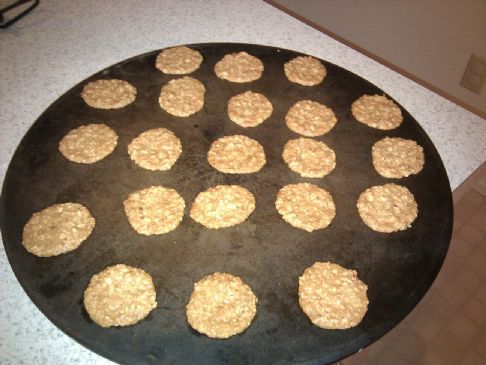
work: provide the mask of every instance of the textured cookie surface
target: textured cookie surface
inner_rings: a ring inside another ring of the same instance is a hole
[[[263,147],[256,141],[243,135],[234,135],[220,138],[212,143],[208,153],[208,162],[217,170],[224,173],[241,174],[258,172],[265,164],[266,159]]]
[[[208,228],[216,229],[220,228],[229,227],[242,223],[248,218],[255,208],[255,199],[253,194],[245,188],[235,185],[218,185],[198,194],[191,208],[190,215],[194,220]]]
[[[128,152],[131,158],[135,163],[143,168],[154,171],[156,170],[163,171],[167,171],[172,167],[179,157],[182,151],[182,146],[180,140],[176,137],[174,133],[167,129],[163,128],[157,128],[143,132],[128,145]]]
[[[143,270],[122,264],[118,264],[107,268],[101,272],[92,277],[89,284],[84,293],[84,305],[88,313],[92,320],[102,327],[121,326],[133,325],[143,319],[157,306],[156,297],[156,293],[151,276]]]
[[[334,151],[322,142],[307,138],[300,137],[300,138],[290,140],[285,145],[282,156],[285,161],[291,170],[299,174],[304,177],[317,178],[321,178],[330,173],[336,167],[336,157]]]
[[[367,311],[369,301],[367,295],[367,286],[359,279],[355,270],[350,270],[333,263],[327,262],[317,262],[305,270],[304,274],[299,279],[299,303],[303,311],[316,326],[327,329],[346,329],[356,326],[361,322]]]
[[[162,109],[175,116],[182,117],[187,117],[201,110],[204,105],[205,86],[199,81],[189,76],[178,79],[174,79],[170,81],[162,87],[159,99],[159,103]]]
[[[124,208],[130,224],[138,233],[146,235],[161,234],[169,232],[175,229],[182,220],[185,207],[184,199],[175,190],[159,186],[152,186],[148,188],[133,192],[129,196],[124,202]]]
[[[242,332],[250,325],[256,313],[256,307],[257,299],[249,286],[243,282],[240,278],[227,273],[220,273],[218,272],[207,276],[195,283],[194,288],[189,301],[186,307],[186,313],[189,324],[197,331],[210,337],[224,339]]]
[[[289,81],[306,86],[313,86],[321,83],[324,79],[326,75],[326,69],[324,65],[317,59],[310,56],[299,56],[286,63],[284,66],[284,70],[285,74]]]
[[[156,58],[156,68],[167,74],[187,74],[193,72],[199,68],[203,58],[201,54],[197,51],[185,46],[181,46],[162,50]]]
[[[23,229],[22,242],[23,246],[31,253],[37,256],[44,257],[54,256],[69,252],[79,247],[81,243],[89,237],[95,226],[95,220],[87,208],[80,204],[74,203],[64,203],[51,206],[33,214]]]
[[[383,185],[371,187],[364,191],[360,196],[357,203],[359,214],[364,222],[366,224],[375,231],[387,233],[403,230],[410,228],[418,213],[418,206],[412,193],[406,187],[391,183]]]
[[[96,162],[104,158],[113,152],[117,144],[118,138],[117,134],[111,128],[104,124],[89,124],[77,128],[71,131],[63,137],[59,144],[59,149],[63,156],[69,160],[75,162],[88,164]]]
[[[334,112],[326,106],[314,101],[308,100],[303,100],[294,104],[287,113],[285,118],[288,128],[294,132],[307,137],[315,137],[323,135],[331,130],[337,122]]]
[[[233,96],[228,103],[228,114],[230,119],[237,124],[243,127],[255,127],[259,125],[271,116],[273,109],[271,102],[262,94],[249,91],[235,96]]]
[[[137,92],[136,88],[127,81],[115,79],[103,79],[91,82],[85,85],[81,94],[81,96],[86,103],[93,108],[106,109],[113,109],[122,108],[130,104],[135,100]]]
[[[331,194],[322,188],[312,184],[306,183],[285,185],[278,193],[275,205],[278,212],[286,222],[295,227],[311,232],[316,230],[325,228],[330,225],[336,214],[336,209]]]
[[[424,157],[423,148],[414,141],[396,137],[392,138],[386,137],[385,138],[375,143],[372,148],[372,157],[373,165],[378,173],[383,176],[389,178],[400,178],[419,173],[422,169],[424,165]]]
[[[240,83],[250,82],[259,79],[263,73],[264,67],[263,63],[257,58],[245,52],[226,54],[221,60],[216,63],[215,68],[215,73],[219,78],[233,82]]]
[[[352,103],[352,114],[358,121],[376,129],[387,130],[395,129],[402,123],[403,119],[400,108],[391,100],[381,95],[364,95]]]

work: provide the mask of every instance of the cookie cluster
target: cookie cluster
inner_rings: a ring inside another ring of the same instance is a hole
[[[329,262],[316,262],[305,270],[299,281],[299,304],[313,324],[326,329],[345,329],[359,325],[368,308],[367,287],[358,277],[357,272]],[[258,299],[249,286],[240,278],[228,273],[217,272],[203,278],[195,284],[186,308],[188,323],[196,330],[214,338],[226,338],[242,332],[250,325],[256,313]],[[84,294],[84,305],[91,318],[102,327],[133,325],[146,317],[157,305],[155,288],[150,275],[142,270],[121,264],[112,266],[93,276]],[[332,109],[316,100],[303,99],[294,103],[285,115],[286,126],[300,137],[288,140],[282,151],[282,160],[293,174],[312,179],[322,179],[336,168],[336,153],[326,143],[314,139],[330,132],[339,121]],[[89,237],[95,226],[95,219],[86,207],[76,203],[55,204],[34,214],[24,227],[22,243],[28,251],[37,256],[54,256],[74,250]],[[196,50],[183,46],[164,50],[157,56],[155,67],[165,74],[184,75],[171,80],[161,87],[158,103],[166,113],[179,118],[185,118],[201,111],[205,105],[206,87],[201,81],[186,75],[198,70],[204,57]],[[175,189],[162,186],[153,186],[130,193],[123,203],[128,222],[137,233],[143,235],[161,235],[176,229],[182,222],[186,205],[184,199]],[[406,187],[393,183],[367,188],[357,200],[357,209],[364,223],[377,232],[390,233],[409,228],[417,217],[418,207],[413,195]],[[310,232],[327,228],[336,216],[336,207],[331,193],[313,183],[298,183],[283,186],[276,195],[275,208],[285,222],[298,229]],[[215,185],[198,194],[191,206],[189,215],[196,222],[209,229],[222,229],[240,224],[249,219],[256,207],[256,198],[250,190],[238,185]],[[206,161],[216,170],[225,174],[252,174],[261,170],[267,162],[264,148],[258,141],[243,134],[223,136],[211,142]],[[128,157],[139,167],[151,171],[168,171],[176,164],[187,141],[182,141],[168,128],[154,128],[140,133],[127,146]],[[83,125],[67,133],[59,143],[59,151],[67,160],[81,164],[93,164],[109,156],[117,148],[118,134],[105,123]],[[373,144],[371,153],[374,169],[383,177],[396,179],[419,173],[424,165],[423,148],[414,141],[387,137]],[[136,101],[137,89],[126,80],[102,79],[86,83],[80,95],[89,107],[100,109],[119,109]],[[351,111],[356,120],[372,128],[391,130],[399,127],[403,120],[400,108],[391,100],[382,95],[363,95],[352,104]],[[263,94],[248,90],[229,98],[226,111],[230,120],[242,128],[257,128],[273,115],[274,107],[271,100]],[[264,72],[264,63],[256,57],[245,52],[226,54],[214,67],[214,74],[222,81],[245,84],[260,79]],[[313,87],[323,82],[328,72],[321,61],[309,56],[300,56],[286,62],[282,71],[290,82],[306,87]]]

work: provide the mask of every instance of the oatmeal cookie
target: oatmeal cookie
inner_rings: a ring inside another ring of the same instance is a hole
[[[243,127],[256,127],[262,123],[271,116],[273,109],[271,102],[262,94],[249,91],[235,96],[233,96],[228,103],[228,116],[233,122]]]
[[[206,88],[200,81],[188,76],[178,79],[174,79],[170,81],[162,87],[159,101],[160,107],[169,113],[169,114],[180,117],[187,117],[201,110],[204,105],[204,99]]]
[[[396,137],[394,138],[385,137],[385,138],[375,143],[372,148],[372,162],[375,169],[382,176],[389,178],[399,178],[406,177],[412,174],[418,174],[422,169],[424,165],[424,155],[423,148],[414,141]]]
[[[194,220],[206,227],[214,229],[229,227],[242,223],[248,218],[255,208],[255,199],[253,194],[245,188],[235,185],[218,185],[198,194],[191,208],[190,215]]]
[[[403,117],[400,109],[393,101],[382,95],[364,95],[352,103],[352,113],[356,120],[373,128],[384,130],[390,130],[399,127],[403,121]]]
[[[367,286],[359,279],[355,270],[351,270],[341,267],[340,265],[328,262],[317,262],[305,270],[304,274],[299,279],[299,304],[312,323],[319,327],[327,329],[345,329],[357,326],[362,320],[366,314],[369,302],[367,295]]]
[[[186,308],[186,313],[189,324],[197,331],[213,338],[225,339],[242,332],[249,327],[256,313],[256,308],[257,298],[254,294],[249,286],[243,282],[240,278],[227,273],[221,273],[217,272],[203,278],[194,285],[194,289]]]
[[[264,66],[261,60],[245,52],[226,54],[215,66],[214,70],[218,78],[237,83],[244,83],[256,80],[260,78],[264,70]]]
[[[410,228],[418,213],[418,206],[412,193],[405,187],[397,184],[390,183],[384,185],[374,186],[364,191],[360,196],[357,203],[357,207],[360,215],[365,224],[374,230],[380,232],[389,233]]]
[[[81,96],[86,103],[93,108],[104,109],[116,109],[125,107],[135,101],[137,92],[136,88],[127,81],[115,79],[102,79],[87,83],[82,90]]]
[[[284,160],[292,171],[293,171],[304,177],[317,178],[321,178],[329,174],[336,167],[336,159],[335,152],[324,143],[322,142],[307,138],[300,137],[300,138],[290,140],[285,144],[282,156]]]
[[[160,186],[151,186],[151,187],[133,192],[129,196],[124,202],[124,206],[127,217],[134,230],[141,234],[146,235],[162,234],[174,230],[181,222],[184,214],[185,204],[184,199],[173,189]]]
[[[114,130],[104,124],[88,124],[72,130],[62,138],[59,144],[59,150],[64,157],[69,160],[78,163],[90,164],[101,160],[111,154],[117,145],[118,137]]]
[[[185,46],[180,46],[162,50],[157,57],[155,67],[166,74],[188,74],[193,72],[199,68],[203,60],[202,55],[197,51]]]
[[[22,243],[27,251],[37,256],[44,257],[56,256],[62,254],[72,251],[79,247],[91,234],[95,226],[95,219],[86,207],[77,203],[64,203],[53,205],[33,214],[24,227],[22,237]]]
[[[321,136],[329,132],[334,127],[337,122],[337,118],[332,110],[326,106],[317,102],[309,100],[303,100],[294,104],[287,113],[285,119],[288,128],[294,132],[307,137],[314,137]]]
[[[263,147],[256,141],[243,135],[234,135],[220,138],[211,144],[207,157],[209,164],[217,170],[224,173],[241,174],[253,173],[258,171],[266,164],[266,159]]]
[[[182,151],[182,146],[180,141],[174,133],[167,129],[163,128],[157,128],[155,129],[151,129],[142,133],[131,142],[128,146],[128,152],[131,158],[135,163],[143,168],[154,171],[167,171],[173,166],[179,157]]]
[[[132,267],[122,264],[108,267],[92,277],[89,284],[84,293],[84,305],[91,319],[102,327],[123,326],[133,325],[146,317],[157,305],[155,288],[151,276],[142,269]]]
[[[310,56],[300,56],[291,60],[284,65],[284,70],[285,74],[289,81],[302,85],[307,86],[314,86],[320,84],[324,79],[327,73],[325,66],[317,59]]]
[[[310,232],[328,227],[334,218],[336,213],[336,209],[331,194],[324,189],[312,184],[306,183],[285,185],[278,193],[275,204],[278,212],[286,222],[293,226]]]

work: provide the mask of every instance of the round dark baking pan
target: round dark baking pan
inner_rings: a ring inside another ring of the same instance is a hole
[[[78,84],[57,100],[39,117],[18,146],[5,177],[1,199],[0,218],[3,240],[10,263],[20,283],[33,302],[56,326],[88,348],[114,361],[125,364],[315,364],[332,363],[357,351],[381,337],[402,320],[424,296],[440,269],[448,248],[452,227],[452,200],[449,182],[442,162],[430,139],[410,114],[401,107],[405,122],[391,132],[374,129],[355,121],[350,111],[351,103],[363,94],[387,94],[374,85],[346,70],[324,61],[328,75],[322,84],[310,88],[288,82],[283,71],[283,64],[300,54],[292,51],[258,45],[221,43],[190,45],[205,57],[201,67],[191,75],[205,84],[207,91],[203,110],[187,118],[172,117],[159,107],[158,98],[162,85],[177,76],[165,75],[154,67],[157,51],[138,56],[109,67]],[[364,319],[357,327],[345,330],[325,330],[312,325],[298,305],[298,277],[315,261],[331,261],[355,270],[368,287],[369,309]],[[157,291],[158,306],[145,320],[131,327],[104,329],[92,322],[83,307],[83,292],[93,274],[119,262],[144,269],[152,275]],[[255,319],[246,331],[227,340],[211,339],[192,330],[185,317],[185,308],[195,281],[215,271],[228,272],[241,277],[252,288],[259,300]],[[284,117],[289,107],[302,98],[318,101],[334,109],[339,123],[328,134],[317,138],[333,148],[337,156],[337,166],[332,173],[321,179],[302,178],[288,169],[281,157],[284,143],[298,136],[286,127]],[[21,244],[23,227],[33,213],[53,204],[76,201],[89,208],[96,220],[96,226],[91,236],[75,251],[55,257],[41,258],[29,254]],[[130,192],[153,185],[176,188],[186,201],[186,213],[180,226],[170,233],[148,237],[137,234],[128,223],[122,204]],[[403,184],[414,194],[419,206],[418,217],[410,229],[390,234],[374,232],[361,221],[356,208],[357,198],[367,187],[388,182]],[[329,228],[309,233],[283,222],[274,205],[276,194],[283,185],[305,181],[326,188],[333,196],[338,211]],[[189,208],[197,193],[217,184],[239,184],[253,192],[256,198],[256,209],[246,222],[232,228],[208,230],[188,217]],[[244,134],[259,141],[265,148],[267,163],[259,173],[244,175],[225,175],[214,170],[205,159],[211,142],[223,135]],[[371,146],[384,136],[398,136],[415,140],[424,147],[426,164],[420,173],[403,179],[385,179],[375,172],[371,162]],[[58,143],[69,130],[88,123],[106,123],[120,135],[115,151],[103,160],[91,165],[76,164],[65,159],[58,151]],[[154,127],[164,127],[173,131],[182,141],[183,153],[172,169],[166,172],[152,172],[138,167],[127,155],[127,144],[141,132]],[[84,83],[101,78],[116,78],[130,81],[138,90],[136,101],[125,108],[114,110],[92,109],[79,97]],[[259,127],[245,129],[231,122],[225,113],[229,97],[248,90],[262,92],[274,105],[273,115]],[[245,51],[261,59],[265,66],[262,78],[251,83],[237,84],[218,79],[212,68],[226,53]]]

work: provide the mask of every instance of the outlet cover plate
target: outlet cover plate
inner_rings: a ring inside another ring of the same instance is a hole
[[[476,55],[472,54],[469,60],[461,80],[460,85],[478,94],[480,94],[486,81],[486,60],[481,58]]]

